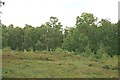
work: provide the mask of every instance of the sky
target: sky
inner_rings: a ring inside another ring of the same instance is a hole
[[[2,23],[6,25],[13,24],[13,25],[22,27],[26,25],[24,24],[29,24],[33,26],[39,26],[44,23],[49,21],[49,19],[52,15],[53,16],[57,17],[64,27],[65,26],[74,26],[76,21],[76,17],[81,15],[84,12],[95,14],[93,15],[99,18],[99,19],[106,18],[110,20],[111,22],[116,23],[118,20],[118,4],[119,0],[3,0],[1,1],[5,1],[5,5],[0,8],[0,12],[1,10],[3,14],[1,16]]]

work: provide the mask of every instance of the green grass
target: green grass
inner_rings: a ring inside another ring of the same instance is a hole
[[[2,71],[2,77],[5,78],[117,78],[118,76],[118,60],[117,56],[113,57],[114,58],[109,58],[105,60],[103,60],[95,61],[93,58],[93,60],[80,55],[76,55],[72,53],[68,52],[62,53],[64,52],[56,52],[58,51],[50,52],[46,51],[36,52],[22,52],[7,50],[3,50],[2,57],[3,61],[2,59],[3,64]]]

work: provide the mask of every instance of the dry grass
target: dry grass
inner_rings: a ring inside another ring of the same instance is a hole
[[[50,52],[46,51],[38,52],[22,52],[7,50],[3,50],[3,72],[2,76],[6,78],[42,78],[111,78],[118,77],[118,61],[117,57],[111,58],[110,58],[106,60],[95,61],[88,58],[84,57],[80,55],[76,55],[71,53]]]

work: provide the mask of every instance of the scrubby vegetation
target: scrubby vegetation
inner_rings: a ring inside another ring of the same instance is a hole
[[[119,23],[112,23],[108,20],[107,19],[103,19],[99,21],[97,17],[90,13],[82,13],[82,15],[76,17],[76,22],[75,26],[71,27],[64,27],[61,23],[57,18],[58,17],[50,17],[50,21],[45,23],[40,26],[34,27],[30,25],[26,24],[24,28],[18,27],[13,26],[15,25],[4,26],[6,25],[2,24],[2,38],[3,58],[3,77],[93,77],[117,77],[118,66],[117,63],[118,63],[117,56],[119,55],[118,46],[118,37],[119,31],[119,27],[118,29]]]

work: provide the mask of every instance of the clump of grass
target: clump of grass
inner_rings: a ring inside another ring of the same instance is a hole
[[[119,67],[110,65],[106,64],[108,65],[103,65],[102,68],[106,69],[117,70],[119,69],[117,68]]]
[[[90,66],[90,67],[94,65],[92,64],[87,65]]]
[[[109,65],[105,65],[101,68],[108,69],[110,69],[110,66]]]

